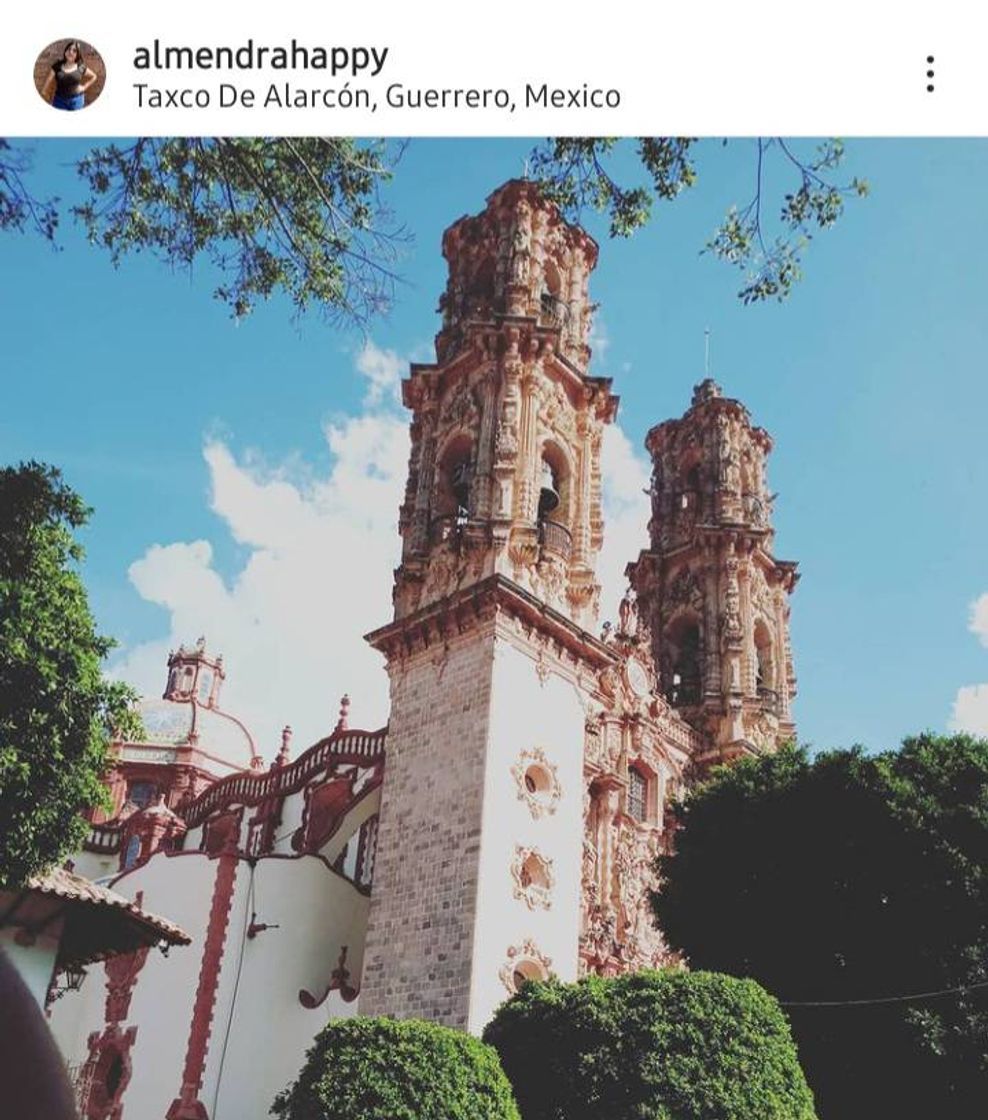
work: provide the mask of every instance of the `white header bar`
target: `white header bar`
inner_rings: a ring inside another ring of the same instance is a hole
[[[49,3],[19,7],[0,71],[0,135],[430,135],[988,135],[988,73],[984,8],[951,0],[932,5],[832,1],[822,6],[771,0],[749,5],[714,3],[568,5],[501,0],[492,4],[432,2],[316,6],[289,0],[262,5],[177,1],[162,5]],[[51,67],[41,55],[47,46],[75,38],[96,48],[106,72],[101,94],[81,112],[54,112],[35,88]]]

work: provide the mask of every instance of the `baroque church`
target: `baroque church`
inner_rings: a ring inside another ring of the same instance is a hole
[[[92,967],[86,984],[49,1005],[50,1023],[72,1073],[85,1120],[261,1120],[275,1095],[295,1078],[313,1037],[329,1019],[357,1014],[422,1017],[479,1034],[498,1005],[530,977],[564,979],[674,963],[648,908],[656,859],[672,842],[665,808],[713,765],[772,750],[794,737],[789,605],[797,565],[776,558],[766,464],[773,441],[712,379],[700,382],[684,415],[651,428],[646,441],[653,466],[648,547],[627,564],[628,589],[613,623],[602,623],[597,561],[606,530],[601,509],[601,442],[619,407],[610,379],[588,374],[592,306],[587,288],[599,247],[523,179],[496,189],[481,214],[457,220],[442,238],[448,274],[434,364],[413,364],[402,389],[411,424],[411,455],[398,524],[403,553],[394,577],[393,618],[366,636],[390,675],[390,719],[380,730],[351,728],[348,697],[330,734],[299,752],[286,727],[277,757],[266,767],[249,730],[223,707],[224,662],[201,641],[170,654],[163,699],[144,705],[146,741],[113,743],[110,814],[96,818],[74,869],[175,922],[192,942],[165,955],[145,948]]]

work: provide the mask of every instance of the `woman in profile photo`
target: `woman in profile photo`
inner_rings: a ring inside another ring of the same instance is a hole
[[[64,47],[61,59],[54,63],[47,77],[41,94],[46,100],[50,100],[54,108],[65,110],[78,110],[85,107],[85,92],[98,80],[95,71],[86,66],[80,44],[75,41],[69,41]]]

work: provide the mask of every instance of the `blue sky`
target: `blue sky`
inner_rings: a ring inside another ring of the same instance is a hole
[[[128,260],[117,270],[66,221],[58,254],[30,235],[0,239],[0,300],[4,345],[0,447],[4,461],[35,457],[56,463],[97,512],[85,535],[87,584],[100,625],[122,642],[113,665],[147,691],[160,690],[167,647],[202,633],[227,656],[229,705],[245,712],[269,757],[281,723],[292,722],[304,745],[330,728],[340,692],[352,691],[354,722],[371,724],[386,718],[385,676],[358,636],[388,619],[397,494],[404,473],[404,424],[392,390],[406,360],[429,358],[445,271],[439,248],[442,230],[463,213],[476,212],[495,185],[520,173],[530,144],[522,141],[412,141],[385,198],[415,239],[403,257],[397,307],[364,335],[328,327],[315,316],[295,325],[284,301],[274,299],[238,326],[210,295],[215,279],[207,270],[176,274],[148,257]],[[803,577],[793,598],[793,643],[800,689],[796,712],[801,738],[815,745],[887,747],[911,732],[959,723],[988,733],[988,690],[957,693],[988,681],[988,522],[986,504],[988,227],[984,215],[988,141],[849,141],[845,173],[868,178],[872,194],[814,242],[805,258],[805,278],[785,304],[742,307],[735,297],[741,275],[699,252],[730,203],[748,201],[754,172],[753,143],[708,141],[696,152],[700,182],[628,241],[610,241],[598,218],[585,221],[602,245],[591,293],[600,304],[594,372],[613,376],[622,400],[619,421],[626,439],[611,446],[609,488],[615,539],[604,583],[618,589],[620,567],[638,542],[644,434],[653,423],[682,412],[703,372],[703,330],[711,328],[711,372],[776,439],[769,475],[776,501],[776,553],[799,562]],[[44,141],[35,145],[35,185],[71,201],[78,194],[71,166],[80,142]]]

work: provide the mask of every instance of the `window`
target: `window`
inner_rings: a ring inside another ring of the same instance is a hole
[[[554,813],[561,794],[555,766],[550,762],[540,746],[523,750],[516,764],[512,766],[511,772],[517,784],[519,798],[527,804],[533,818],[537,819],[543,815]]]
[[[199,699],[200,703],[207,704],[209,700],[213,679],[213,674],[205,670],[200,671],[199,686]]]
[[[127,843],[122,864],[122,870],[128,870],[136,864],[140,856],[141,850],[141,839],[136,835],[132,835],[129,839]]]
[[[628,814],[638,821],[645,821],[647,813],[647,791],[648,785],[647,780],[643,774],[633,766],[629,770],[628,801]]]
[[[525,983],[529,981],[539,982],[547,979],[547,970],[540,962],[533,960],[524,960],[519,962],[513,970],[511,976],[511,986],[515,993],[520,992]]]
[[[152,803],[156,796],[157,789],[153,782],[146,781],[133,781],[127,784],[127,800],[142,810]]]
[[[517,846],[511,870],[515,882],[514,897],[524,902],[529,909],[550,909],[552,902],[551,898],[554,879],[551,862],[535,850]]]

